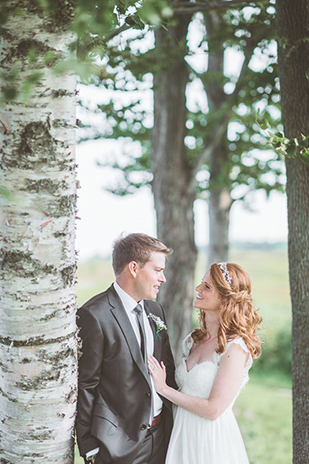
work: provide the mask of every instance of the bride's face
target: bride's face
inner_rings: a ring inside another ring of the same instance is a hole
[[[216,312],[220,310],[220,301],[219,294],[217,290],[211,280],[210,271],[208,271],[204,276],[201,283],[196,288],[197,294],[193,304],[195,308],[201,309],[207,311],[214,311]]]

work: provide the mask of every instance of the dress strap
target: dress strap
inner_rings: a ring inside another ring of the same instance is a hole
[[[245,353],[249,354],[247,362],[245,367],[248,372],[251,367],[253,362],[253,360],[250,351],[247,346],[245,342],[242,337],[237,337],[231,340],[226,343],[225,349],[223,353],[219,355],[219,361],[223,355],[224,356],[232,345],[239,345]]]
[[[187,358],[189,355],[191,349],[192,349],[194,342],[191,335],[192,333],[192,332],[186,336],[182,343],[182,348],[184,357]]]

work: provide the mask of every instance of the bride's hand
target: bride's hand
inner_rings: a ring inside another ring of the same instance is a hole
[[[155,357],[149,355],[148,358],[148,365],[149,371],[153,379],[155,387],[157,392],[160,393],[166,385],[166,370],[165,366],[163,362],[159,363]]]

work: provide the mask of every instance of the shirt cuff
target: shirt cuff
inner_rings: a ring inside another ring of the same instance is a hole
[[[86,453],[86,459],[87,459],[92,456],[98,453],[100,448],[98,448],[100,447],[96,448]]]

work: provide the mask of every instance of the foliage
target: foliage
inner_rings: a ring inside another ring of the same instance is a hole
[[[73,71],[79,76],[82,82],[89,83],[93,81],[94,76],[100,77],[105,72],[100,63],[105,56],[109,40],[123,31],[129,29],[145,29],[145,24],[154,25],[164,24],[171,14],[171,10],[164,0],[106,0],[100,3],[95,0],[68,0],[35,0],[24,3],[29,13],[37,11],[57,29],[63,29],[73,32],[66,56],[62,59],[56,59],[52,51],[47,46],[44,56],[45,65],[49,67],[57,74]],[[19,94],[24,100],[28,101],[35,86],[39,85],[42,75],[38,61],[39,52],[34,40],[25,52],[27,63],[32,72],[26,77],[21,89],[15,85],[15,77],[18,73],[18,69],[13,69],[8,72],[0,71],[1,87],[1,98],[3,102],[15,100]],[[22,7],[17,1],[2,0],[0,6],[0,27],[5,27],[6,22],[11,18],[22,14]]]
[[[153,70],[163,71],[185,53],[190,82],[187,88],[187,117],[185,141],[189,163],[197,173],[197,196],[207,198],[210,180],[208,147],[219,126],[226,126],[226,143],[229,156],[224,170],[228,172],[229,186],[223,171],[211,188],[229,187],[233,200],[244,199],[248,192],[262,188],[268,196],[273,189],[284,190],[284,169],[281,157],[267,142],[267,137],[259,133],[255,114],[260,107],[274,128],[280,129],[279,90],[276,63],[276,55],[273,38],[274,9],[266,2],[260,2],[258,8],[248,7],[237,10],[227,10],[224,14],[224,26],[210,35],[205,34],[205,25],[201,13],[192,18],[188,34],[184,41],[172,44],[167,42],[165,47],[158,49],[155,45],[152,31],[147,29],[137,34],[123,35],[121,41],[111,43],[105,57],[105,72],[95,84],[105,91],[105,101],[95,106],[84,103],[84,109],[100,120],[100,125],[84,123],[79,142],[89,139],[118,139],[123,145],[121,158],[111,161],[106,159],[106,164],[122,171],[124,180],[117,186],[109,189],[120,196],[134,191],[151,183],[151,130],[153,122],[153,112],[146,100],[153,89],[152,78]],[[222,44],[226,54],[244,62],[228,73],[210,72],[204,64],[201,71],[201,59],[206,63],[211,39],[213,48]],[[214,107],[209,100],[209,93],[212,85],[220,87],[223,98],[219,109]],[[221,134],[216,140],[215,149],[219,150],[218,146],[222,138]],[[182,20],[175,14],[172,24]],[[257,68],[258,60],[264,64]],[[86,114],[82,120],[88,120]]]
[[[280,328],[273,336],[264,344],[262,356],[256,361],[256,368],[257,372],[271,373],[274,372],[280,372],[287,376],[287,377],[291,377],[292,350],[291,346],[291,327]]]
[[[271,129],[271,125],[267,118],[264,122],[258,122],[259,112],[258,110],[256,122],[260,128],[265,134],[268,139],[271,146],[278,154],[287,158],[291,158],[296,159],[298,154],[299,159],[305,164],[309,164],[309,136],[302,135],[301,133],[299,138],[286,138],[282,132],[277,132],[273,133],[270,129]]]

